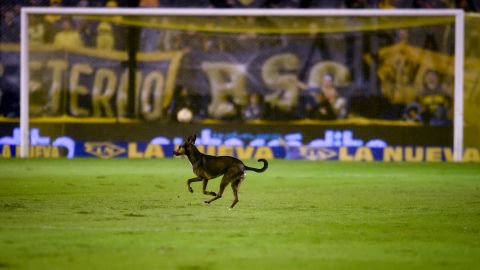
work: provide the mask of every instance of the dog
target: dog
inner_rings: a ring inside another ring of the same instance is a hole
[[[198,176],[187,180],[187,185],[189,192],[194,193],[190,183],[203,181],[203,194],[214,196],[214,197],[204,202],[208,204],[222,197],[225,188],[226,188],[230,183],[233,191],[234,199],[230,207],[231,209],[239,202],[238,195],[239,186],[245,178],[247,170],[259,173],[264,172],[268,167],[268,162],[264,159],[259,159],[258,162],[263,162],[263,167],[259,169],[247,166],[240,160],[236,158],[228,156],[216,156],[206,155],[200,152],[195,145],[196,135],[193,135],[186,138],[184,142],[174,151],[174,156],[179,156],[186,155],[192,165],[193,173]],[[207,191],[207,187],[208,181],[222,175],[223,175],[218,193]]]

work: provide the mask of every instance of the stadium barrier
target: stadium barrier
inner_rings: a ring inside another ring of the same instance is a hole
[[[59,137],[42,135],[37,127],[30,131],[32,144],[29,149],[29,156],[39,158],[81,157],[112,158],[173,158],[173,151],[183,140],[180,134],[200,131],[197,141],[200,151],[210,155],[228,155],[243,159],[261,159],[331,160],[340,161],[425,162],[453,162],[453,149],[448,145],[451,138],[436,136],[436,133],[444,133],[445,126],[434,129],[420,126],[407,128],[387,126],[365,127],[299,126],[294,134],[291,127],[277,128],[275,132],[271,132],[271,126],[253,126],[240,132],[229,125],[215,125],[210,128],[204,128],[200,125],[187,126],[180,124],[170,126],[170,130],[159,131],[158,135],[142,141],[134,141],[133,138],[149,138],[152,131],[137,125],[124,128],[137,130],[135,135],[121,136],[123,140],[108,140],[112,135],[107,133],[102,136],[92,135],[95,127],[81,124],[66,128],[81,140],[66,136]],[[15,128],[11,136],[0,137],[0,157],[5,158],[20,157],[20,136],[19,129]],[[464,150],[462,158],[466,162],[480,162],[480,148],[469,147]],[[118,132],[117,128],[112,127],[110,132]],[[322,134],[317,138],[312,134]],[[419,142],[425,144],[420,146]]]

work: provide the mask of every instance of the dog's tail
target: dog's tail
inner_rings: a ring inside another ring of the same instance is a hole
[[[264,172],[268,167],[268,163],[267,160],[263,159],[259,159],[258,162],[262,162],[264,163],[262,168],[258,169],[259,168],[253,168],[245,165],[245,169],[247,170],[254,171],[258,173]]]

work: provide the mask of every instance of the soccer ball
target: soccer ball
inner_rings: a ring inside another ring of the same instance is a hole
[[[187,123],[191,122],[193,118],[193,114],[191,110],[187,108],[182,108],[182,109],[178,111],[177,116],[177,120],[182,123]]]

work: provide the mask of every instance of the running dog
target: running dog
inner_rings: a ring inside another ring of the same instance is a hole
[[[238,202],[238,192],[240,184],[245,178],[247,169],[258,173],[264,172],[268,167],[268,162],[264,159],[257,160],[264,163],[262,168],[259,169],[246,166],[243,162],[236,158],[228,156],[214,156],[202,154],[195,146],[196,135],[191,135],[173,153],[177,156],[186,155],[192,165],[193,171],[197,177],[192,178],[187,181],[188,190],[193,193],[191,185],[192,182],[196,182],[203,181],[203,194],[214,196],[214,197],[204,202],[209,204],[222,197],[224,190],[228,184],[231,184],[233,192],[234,198],[233,202],[229,208],[233,208]],[[222,175],[223,175],[218,193],[207,191],[207,187],[208,181]]]

